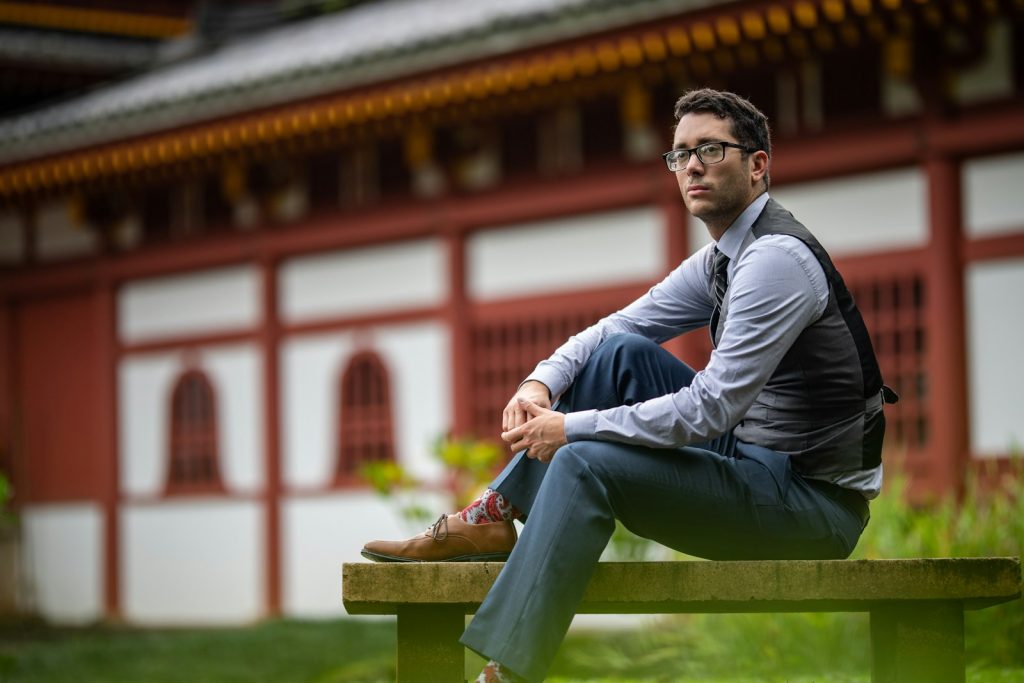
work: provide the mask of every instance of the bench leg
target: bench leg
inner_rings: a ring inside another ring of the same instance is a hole
[[[463,683],[465,679],[464,648],[458,640],[464,630],[465,620],[464,610],[460,607],[442,606],[405,606],[398,608],[397,621],[397,682],[402,683]]]
[[[964,628],[963,605],[959,602],[935,602],[922,604],[902,604],[880,607],[871,611],[870,622],[872,657],[872,683],[965,683]]]

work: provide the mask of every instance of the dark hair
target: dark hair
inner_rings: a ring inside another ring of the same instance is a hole
[[[738,142],[748,148],[765,151],[771,158],[771,140],[767,117],[748,100],[731,92],[703,88],[686,92],[676,103],[674,113],[677,121],[687,114],[694,113],[708,113],[729,121],[732,134]],[[766,188],[769,183],[767,172],[764,178]]]

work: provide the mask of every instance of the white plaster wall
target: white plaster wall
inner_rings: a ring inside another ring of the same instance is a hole
[[[1015,153],[981,158],[966,161],[962,168],[964,224],[965,232],[972,237],[980,237],[1024,231],[1024,151]]]
[[[263,511],[259,502],[194,498],[186,500],[154,504],[125,505],[121,508],[123,609],[126,618],[135,623],[152,625],[225,624],[251,621],[264,616],[265,554]]]
[[[260,304],[261,284],[258,270],[253,266],[241,265],[170,276],[137,280],[126,284],[118,291],[118,334],[123,342],[129,343],[199,334],[241,330],[255,326],[260,322]]]
[[[811,231],[832,255],[870,252],[884,250],[921,247],[927,244],[929,237],[926,184],[922,172],[916,168],[901,169],[818,181],[773,187],[769,193]]]
[[[279,297],[281,318],[288,323],[335,317],[346,317],[377,312],[440,305],[447,297],[447,264],[443,242],[433,238],[400,243],[297,257],[284,262],[279,271]]]
[[[1019,394],[1024,382],[1024,365],[1021,361],[1021,351],[1024,347],[1024,307],[1019,296],[1024,290],[1024,258],[970,265],[967,270],[966,283],[971,445],[972,452],[981,455],[1004,455],[1011,451],[1020,454],[1024,448],[1024,401]]]
[[[86,255],[94,252],[98,244],[97,235],[85,225],[77,225],[72,222],[68,198],[62,198],[42,204],[38,207],[36,214],[36,240],[35,247],[37,255],[44,260]]]
[[[162,493],[166,484],[169,454],[170,404],[174,383],[187,366],[184,352],[133,354],[122,361],[119,368],[120,475],[122,493],[131,496],[154,496]],[[225,488],[232,493],[248,493],[261,491],[265,480],[264,420],[262,368],[259,350],[252,344],[204,347],[188,355],[209,376],[215,394],[218,424],[218,443],[220,472]]]
[[[104,547],[103,510],[94,503],[72,503],[29,505],[21,510],[24,538],[24,570],[30,581],[30,596],[34,593],[34,605],[43,617],[58,623],[81,624],[92,622],[103,617]]]
[[[663,275],[665,266],[665,223],[663,215],[656,207],[640,207],[629,209],[493,228],[473,234],[467,244],[468,291],[472,298],[486,300],[653,279]]]
[[[449,337],[444,325],[432,322],[378,327],[337,333],[295,336],[284,341],[281,350],[281,399],[284,481],[286,486],[306,489],[330,486],[336,461],[340,375],[352,354],[364,347],[379,353],[389,373],[398,460],[414,475],[428,479],[437,477],[441,469],[429,452],[434,440],[449,429],[451,419]]]
[[[345,614],[341,599],[341,567],[344,562],[364,561],[359,552],[365,543],[374,539],[397,539],[409,537],[423,530],[429,522],[414,522],[403,518],[401,511],[403,505],[410,502],[409,498],[387,499],[368,491],[290,498],[282,504],[282,606],[288,617],[327,617]],[[414,502],[438,514],[451,508],[450,502],[439,494],[418,493]]]
[[[0,211],[0,262],[9,263],[17,263],[23,259],[25,249],[23,229],[23,222],[20,216],[15,211]]]

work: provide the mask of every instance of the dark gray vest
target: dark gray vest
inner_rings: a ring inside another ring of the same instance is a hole
[[[795,469],[803,474],[818,475],[876,467],[880,462],[885,423],[882,407],[882,380],[868,332],[850,293],[827,253],[813,235],[786,210],[772,199],[753,224],[752,233],[756,239],[773,234],[784,234],[798,239],[810,249],[823,269],[829,285],[829,298],[823,315],[798,336],[734,432],[739,439],[790,455]],[[728,300],[726,296],[713,337],[715,346],[728,314]]]

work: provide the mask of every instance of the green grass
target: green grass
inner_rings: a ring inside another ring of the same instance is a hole
[[[81,629],[53,629],[40,624],[9,625],[0,630],[0,683],[356,683],[394,679],[394,623],[349,619],[322,622],[274,621],[247,628],[214,629],[148,630],[97,627]]]

